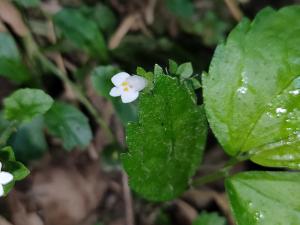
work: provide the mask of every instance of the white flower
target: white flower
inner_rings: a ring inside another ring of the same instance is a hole
[[[112,77],[111,81],[116,86],[111,89],[110,94],[111,96],[116,97],[121,96],[122,102],[124,103],[128,103],[132,102],[138,98],[139,94],[139,92],[145,88],[147,84],[147,80],[144,78],[140,76],[134,75],[132,76],[125,72],[120,72]]]
[[[7,172],[1,171],[2,167],[2,163],[0,161],[0,197],[4,195],[4,189],[3,185],[5,185],[12,181],[13,179],[13,175],[11,173]]]

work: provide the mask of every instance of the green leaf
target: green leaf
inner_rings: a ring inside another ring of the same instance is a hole
[[[91,141],[92,137],[92,133],[87,117],[83,113],[73,106],[65,103],[59,102],[55,102],[54,104],[47,114],[45,114],[45,122],[48,129],[51,134],[62,139],[64,148],[67,150],[71,150],[76,147],[84,148],[88,146]]]
[[[300,42],[299,36],[300,32],[300,6],[285,7],[278,11],[268,8],[260,12],[251,24],[246,18],[231,32],[226,42],[218,46],[209,70],[209,75],[203,77],[204,89],[204,99],[207,115],[212,129],[227,153],[235,156],[241,152],[249,152],[256,155],[251,159],[256,163],[266,166],[286,167],[300,169],[300,76],[300,52],[299,48]]]
[[[126,104],[122,103],[120,99],[121,98],[115,98],[109,95],[109,93],[113,85],[111,81],[112,76],[119,72],[119,69],[115,67],[111,66],[100,66],[96,68],[95,68],[91,75],[92,82],[93,88],[97,91],[99,95],[105,97],[111,101],[115,109],[118,116],[124,125],[125,125],[130,121],[136,121],[137,113],[137,109],[135,104],[134,103]]]
[[[53,99],[43,91],[38,89],[32,89],[26,88],[24,89],[20,89],[16,91],[8,97],[4,99],[4,112],[5,118],[12,121],[15,120],[19,122],[23,122],[32,120],[35,117],[43,114],[49,110],[53,103]]]
[[[167,0],[166,3],[167,6],[169,10],[177,16],[184,18],[188,18],[194,15],[195,8],[193,4],[192,0]]]
[[[154,89],[151,93],[143,93],[140,98],[139,105],[139,123],[130,123],[127,128],[127,141],[129,152],[121,156],[125,169],[129,175],[131,187],[145,198],[156,201],[161,201],[173,199],[180,195],[187,187],[190,178],[193,176],[201,161],[206,139],[207,131],[206,123],[203,108],[196,105],[193,101],[192,97],[186,87],[179,83],[178,79],[163,75],[156,77]]]
[[[237,225],[286,225],[295,225],[300,224],[300,177],[300,173],[286,172],[246,172],[234,176],[226,181],[226,187],[233,213],[237,223]]]
[[[13,176],[13,181],[12,181],[6,185],[4,185],[4,195],[7,195],[8,193],[13,187],[15,183],[15,181],[18,181],[23,179],[27,176],[29,175],[30,171],[21,163],[15,160],[15,158],[13,150],[10,146],[7,146],[1,149],[0,150],[0,160],[2,164],[1,172],[2,171],[3,171],[11,173]]]
[[[146,92],[148,92],[153,89],[153,86],[154,76],[153,72],[149,72],[145,71],[142,67],[137,67],[136,73],[140,76],[145,78],[148,82],[147,85],[143,91]],[[161,67],[157,65],[155,68],[156,68],[156,74],[160,73],[159,74],[163,73],[163,71]]]
[[[15,157],[13,149],[9,146],[5,147],[0,150],[0,160],[1,162],[6,161],[15,161]]]
[[[86,18],[81,14],[79,10],[73,9],[63,9],[56,14],[55,13],[54,20],[55,24],[66,38],[73,42],[79,49],[83,49],[89,54],[95,57],[97,57],[104,61],[108,61],[108,53],[106,44],[103,36],[99,30],[95,22]]]
[[[40,0],[14,0],[16,3],[26,8],[32,7],[36,7],[40,4]]]
[[[169,59],[169,70],[170,74],[175,75],[177,74],[178,64],[173,60]]]
[[[176,73],[179,77],[180,76],[181,79],[186,79],[193,75],[193,68],[191,63],[189,62],[185,63],[184,63],[179,66]]]
[[[95,6],[91,7],[84,6],[80,8],[81,12],[85,15],[84,16],[95,22],[102,31],[106,34],[112,34],[116,27],[118,22],[116,17],[113,11],[107,6],[101,3],[100,3]]]
[[[22,60],[15,42],[13,38],[9,33],[1,32],[0,33],[0,44],[1,42],[0,49],[0,75],[18,83],[21,83],[28,80],[30,76],[28,69],[22,64]]]
[[[43,131],[44,127],[44,122],[43,117],[37,117],[29,123],[24,124],[19,127],[17,133],[8,141],[13,148],[15,153],[18,160],[24,162],[28,162],[31,160],[38,159],[44,155],[48,148],[45,136]]]
[[[5,171],[11,172],[14,178],[14,181],[19,181],[23,179],[29,175],[30,173],[30,172],[21,162],[13,161],[7,161],[6,163],[5,161],[4,167]]]
[[[216,213],[211,213],[203,212],[193,221],[192,225],[226,225],[226,221],[225,218],[220,216]]]

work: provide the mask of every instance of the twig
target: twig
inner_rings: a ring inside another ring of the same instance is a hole
[[[122,172],[122,177],[123,189],[123,193],[125,205],[126,221],[126,225],[134,225],[134,216],[132,200],[131,192],[129,188],[128,182],[128,178],[125,172]]]
[[[112,49],[117,48],[120,43],[124,37],[136,22],[139,16],[138,14],[134,14],[127,16],[120,25],[115,33],[112,37],[109,42],[109,48]]]
[[[237,0],[224,0],[230,12],[234,18],[235,20],[240,21],[242,19],[243,15],[243,14],[239,7],[237,2],[235,1]]]

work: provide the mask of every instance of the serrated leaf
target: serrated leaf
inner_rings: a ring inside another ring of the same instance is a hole
[[[65,103],[59,102],[55,102],[50,110],[45,115],[45,122],[50,134],[59,138],[62,139],[64,148],[67,150],[71,150],[76,147],[84,148],[88,146],[91,141],[92,137],[92,132],[89,124],[88,119],[83,113],[73,106]]]
[[[22,162],[28,162],[31,160],[38,159],[44,155],[48,148],[45,136],[43,131],[44,127],[44,121],[43,117],[38,117],[34,119],[29,123],[23,124],[18,128],[18,130],[9,141],[9,143],[13,148],[17,159]]]
[[[13,38],[9,33],[1,32],[0,33],[0,75],[5,77],[15,82],[20,83],[27,81],[30,77],[28,69],[22,64],[22,60],[15,42]]]
[[[186,79],[192,76],[193,74],[193,68],[191,63],[189,62],[185,63],[184,63],[180,65],[179,66],[176,73],[181,79]]]
[[[156,201],[163,201],[173,199],[180,195],[187,187],[190,177],[193,176],[201,161],[206,139],[207,130],[205,118],[202,108],[198,106],[194,103],[191,95],[184,85],[180,84],[178,80],[165,75],[161,75],[156,78],[154,88],[151,93],[145,93],[141,95],[139,103],[139,122],[129,124],[127,128],[127,142],[129,150],[127,154],[122,155],[122,159],[125,169],[129,176],[130,186],[145,198]]]
[[[225,44],[219,45],[213,58],[208,75],[203,77],[204,85],[204,98],[208,119],[213,131],[228,154],[236,155],[242,152],[249,152],[256,155],[251,159],[256,163],[266,166],[286,167],[300,169],[300,162],[300,87],[300,52],[299,48],[300,42],[299,36],[300,32],[300,6],[290,6],[277,11],[268,8],[260,12],[251,24],[246,18],[231,32]]]
[[[65,8],[60,11],[54,16],[54,20],[55,24],[66,38],[73,42],[78,48],[83,49],[92,56],[97,57],[104,61],[108,61],[108,53],[106,44],[104,38],[102,34],[98,28],[95,22],[86,18],[81,14],[79,10],[73,9],[69,9]]]
[[[245,172],[234,176],[226,180],[226,188],[234,216],[238,225],[292,225],[296,225],[300,224],[300,177],[300,173],[286,172]]]
[[[220,216],[216,213],[211,213],[203,212],[193,221],[192,225],[226,225],[226,221],[225,218]]]
[[[38,89],[24,88],[26,89],[20,89],[16,91],[8,97],[4,99],[4,112],[5,118],[12,121],[15,120],[19,122],[26,122],[31,120],[35,117],[43,114],[49,110],[53,103],[53,99],[43,91]]]

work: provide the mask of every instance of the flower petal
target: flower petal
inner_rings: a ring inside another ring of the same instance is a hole
[[[11,173],[5,172],[0,172],[0,184],[4,185],[7,184],[13,180],[13,175]]]
[[[117,97],[121,95],[121,92],[119,88],[115,87],[113,87],[110,92],[109,94],[113,97]]]
[[[0,173],[2,168],[2,163],[0,161]]]
[[[4,189],[2,185],[0,185],[0,196],[1,198],[4,194]]]
[[[139,94],[139,92],[137,91],[129,91],[131,92],[122,93],[121,98],[123,103],[128,103],[132,102],[138,98]]]
[[[126,81],[132,86],[134,90],[139,91],[143,90],[146,86],[148,82],[146,79],[142,77],[137,75],[133,75],[133,76],[128,77]]]
[[[129,77],[131,76],[127,73],[125,72],[121,72],[117,74],[112,77],[111,80],[114,85],[118,87],[119,86],[121,86],[122,82],[123,82]]]

